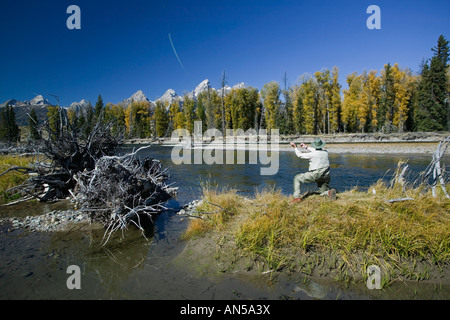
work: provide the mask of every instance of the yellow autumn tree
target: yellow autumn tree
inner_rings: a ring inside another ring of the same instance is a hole
[[[416,84],[416,78],[412,75],[411,71],[406,69],[404,70],[400,69],[397,63],[393,66],[392,71],[394,80],[395,106],[395,111],[393,121],[393,125],[398,128],[399,132],[403,132],[405,129],[405,125],[408,118],[409,109],[410,101],[414,88]]]
[[[188,130],[192,135],[194,130],[195,113],[195,109],[196,105],[195,104],[195,100],[190,97],[186,94],[183,99],[183,102],[182,111],[184,115],[185,122],[185,126],[184,128]]]
[[[301,84],[301,92],[303,96],[302,101],[303,106],[304,122],[304,126],[306,134],[318,134],[318,121],[319,123],[317,108],[317,97],[318,87],[317,83],[314,79],[310,78]]]
[[[353,132],[358,131],[359,127],[359,123],[361,116],[357,113],[360,111],[361,97],[362,88],[363,88],[361,78],[355,71],[354,73],[348,75],[346,80],[348,85],[348,89],[343,90],[344,96],[342,118],[343,116],[344,131],[349,132]]]
[[[68,108],[67,111],[67,116],[70,124],[72,124],[72,125],[76,123],[77,118],[77,114],[75,109],[73,108]]]
[[[323,133],[329,133],[330,121],[330,112],[331,90],[331,75],[329,69],[323,69],[322,71],[318,71],[314,73],[317,85],[317,100],[316,117],[320,128]]]
[[[122,133],[124,128],[125,128],[125,110],[123,105],[119,104],[115,104],[107,103],[105,107],[104,114],[104,120],[107,122],[111,124],[111,130],[113,134],[117,134]]]
[[[300,134],[301,134],[305,133],[304,120],[303,104],[303,100],[302,87],[299,85],[297,85],[292,88],[291,94],[291,98],[293,105],[293,121],[294,129],[295,133]]]
[[[126,109],[124,114],[125,118],[125,124],[127,131],[128,137],[133,137],[144,138],[149,137],[151,133],[150,130],[151,113],[150,108],[151,106],[149,102],[145,101],[139,102],[132,102]]]
[[[339,70],[336,66],[332,68],[331,77],[330,100],[329,102],[330,104],[329,110],[330,128],[329,127],[331,133],[335,133],[340,131],[342,126],[342,111],[341,90],[341,86],[339,82]]]
[[[370,109],[370,127],[372,131],[376,131],[378,128],[378,113],[380,101],[381,85],[381,81],[377,74],[377,70],[372,70],[368,73],[368,77],[367,81],[369,97]]]
[[[360,89],[360,91],[357,103],[356,102],[358,117],[357,115],[358,121],[358,131],[363,133],[367,131],[369,121],[371,112],[370,93],[368,75],[365,70],[361,75],[358,76],[360,82],[362,86]]]
[[[265,112],[266,128],[269,132],[272,129],[278,129],[279,125],[277,122],[277,118],[279,110],[281,104],[280,97],[281,92],[280,88],[279,83],[275,81],[270,82],[265,84],[262,89],[260,93],[263,100],[264,108]]]

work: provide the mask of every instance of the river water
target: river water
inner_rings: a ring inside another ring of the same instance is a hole
[[[148,231],[145,238],[139,231],[129,229],[123,236],[119,233],[103,247],[99,245],[105,230],[71,230],[66,232],[50,233],[29,232],[25,230],[8,231],[8,225],[0,225],[0,299],[141,299],[160,300],[187,299],[191,300],[204,299],[341,299],[402,299],[407,298],[446,299],[450,297],[450,288],[425,284],[393,285],[389,290],[369,290],[364,285],[352,287],[322,279],[280,278],[269,283],[266,276],[234,274],[226,274],[213,279],[198,275],[173,262],[186,244],[179,239],[189,220],[175,213],[184,205],[200,197],[202,184],[209,183],[220,187],[237,189],[239,193],[249,195],[256,191],[269,188],[279,190],[288,195],[293,191],[292,180],[296,173],[307,171],[307,162],[297,158],[293,152],[279,152],[279,169],[276,175],[260,175],[261,164],[220,165],[192,164],[175,165],[171,160],[170,147],[153,146],[140,152],[138,156],[150,156],[160,160],[170,175],[168,182],[179,188],[177,196],[165,205],[169,208],[159,216],[153,229]],[[331,184],[338,192],[357,187],[363,190],[381,178],[389,180],[396,168],[398,162],[407,160],[409,165],[409,179],[416,177],[431,161],[431,155],[331,154],[330,159],[332,165]],[[52,206],[37,203],[32,207],[24,205],[11,206],[0,211],[1,216],[21,216],[41,214],[53,210]],[[67,282],[70,275],[66,269],[73,264],[81,268],[81,289],[68,290]],[[121,152],[133,151],[138,146],[126,146]],[[312,184],[303,190],[314,189]]]

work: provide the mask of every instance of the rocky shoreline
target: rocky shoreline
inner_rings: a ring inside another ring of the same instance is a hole
[[[11,232],[18,229],[25,229],[30,231],[49,232],[62,231],[67,230],[69,225],[83,223],[90,223],[90,219],[87,214],[74,210],[67,210],[63,211],[57,210],[56,211],[52,211],[46,214],[35,216],[27,216],[23,218],[15,217],[9,217],[0,219],[0,225],[8,224],[7,232]]]
[[[91,224],[88,214],[82,212],[77,210],[70,209],[68,210],[54,210],[46,214],[22,217],[8,217],[0,218],[0,225],[6,226],[4,232],[11,232],[20,229],[28,230],[32,232],[53,232],[66,231],[74,225]],[[186,205],[176,214],[181,215],[192,216],[195,212],[196,208],[202,203],[202,200],[194,200]]]

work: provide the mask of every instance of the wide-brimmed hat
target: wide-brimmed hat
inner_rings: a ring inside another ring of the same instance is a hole
[[[327,144],[325,143],[319,138],[315,138],[313,142],[311,144],[312,147],[316,149],[318,149],[322,148]]]

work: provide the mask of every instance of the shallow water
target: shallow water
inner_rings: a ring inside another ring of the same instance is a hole
[[[153,229],[148,231],[145,239],[140,231],[129,229],[124,235],[118,234],[103,247],[99,246],[104,230],[79,230],[75,228],[67,232],[53,233],[32,233],[22,230],[7,232],[8,225],[0,225],[0,299],[206,299],[406,299],[450,299],[450,288],[438,285],[418,283],[394,284],[386,290],[369,290],[364,285],[352,287],[322,279],[307,279],[293,275],[288,278],[282,277],[273,282],[268,281],[269,276],[226,274],[214,279],[208,279],[191,271],[183,266],[173,263],[174,258],[182,251],[186,244],[178,239],[187,224],[187,220],[176,214],[180,207],[201,196],[201,184],[209,182],[218,186],[237,189],[240,193],[250,195],[256,190],[275,188],[289,195],[292,191],[292,179],[294,175],[307,169],[307,163],[289,152],[279,152],[280,165],[278,173],[272,176],[260,176],[259,171],[260,165],[174,165],[170,158],[170,147],[152,147],[140,152],[139,156],[151,156],[160,160],[170,173],[169,183],[179,188],[178,195],[166,204],[169,209],[159,216]],[[379,155],[331,155],[332,169],[332,186],[340,192],[357,186],[363,190],[381,178],[389,179],[400,160],[408,160],[411,180],[430,163],[430,155]],[[21,216],[41,214],[55,208],[48,204],[34,203],[31,209],[27,203],[2,208],[0,216]],[[69,290],[66,284],[69,275],[66,270],[72,264],[81,268],[81,290]],[[303,190],[314,189],[312,184]],[[124,152],[132,150],[133,146],[129,146]]]

